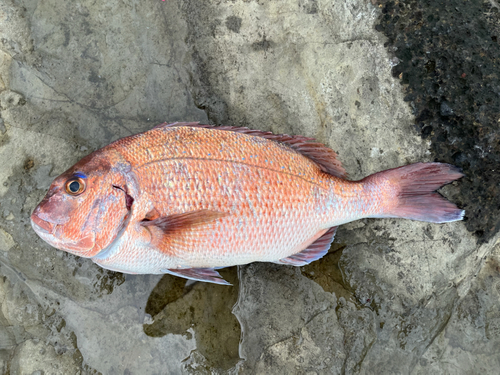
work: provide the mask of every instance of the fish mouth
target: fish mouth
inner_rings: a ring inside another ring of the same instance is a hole
[[[55,231],[57,227],[57,224],[43,220],[37,215],[32,213],[31,217],[31,221],[33,229],[38,233],[49,234],[54,234]]]
[[[45,242],[58,249],[83,257],[90,257],[90,252],[94,249],[96,238],[95,232],[91,232],[75,241],[67,240],[63,238],[59,238],[60,233],[58,229],[62,229],[63,226],[56,223],[49,222],[42,219],[35,214],[31,214],[31,223],[34,230]]]

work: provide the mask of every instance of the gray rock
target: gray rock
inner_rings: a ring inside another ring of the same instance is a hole
[[[262,263],[239,267],[239,290],[181,283],[156,276],[126,276],[101,269],[90,261],[52,249],[32,232],[28,218],[52,179],[88,153],[120,137],[149,129],[160,122],[182,120],[210,122],[314,137],[335,149],[352,179],[412,162],[433,160],[428,143],[414,133],[412,111],[403,100],[398,80],[390,75],[394,61],[383,46],[384,38],[372,28],[380,9],[365,1],[204,2],[148,1],[137,2],[39,1],[7,0],[0,4],[0,119],[0,274],[0,369],[14,373],[170,373],[446,373],[474,371],[493,373],[498,369],[499,294],[498,233],[490,242],[479,245],[461,222],[439,225],[401,220],[363,220],[340,227],[330,254],[301,269]],[[452,184],[441,191],[452,200],[456,199],[457,188]],[[237,295],[233,311],[241,327],[241,335],[229,310]]]
[[[324,292],[320,286],[310,280],[301,277],[298,269],[290,267],[285,268],[270,264],[255,264],[240,268],[240,294],[234,312],[242,325],[242,337],[241,354],[246,360],[242,368],[250,373],[267,373],[272,369],[285,374],[314,371],[340,373],[346,357],[343,339],[344,333],[336,315],[337,302],[334,294]]]
[[[454,114],[454,111],[446,101],[441,102],[440,111],[441,116],[450,116]]]
[[[72,357],[68,355],[58,355],[51,345],[46,345],[38,340],[27,340],[17,347],[11,363],[10,373],[14,375],[35,374],[52,374],[57,375],[76,374],[80,374],[80,367]]]

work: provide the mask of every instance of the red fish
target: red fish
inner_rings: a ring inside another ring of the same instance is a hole
[[[363,218],[403,218],[438,223],[462,220],[464,212],[435,192],[438,188],[463,176],[459,169],[449,164],[435,163],[418,163],[377,173],[358,181],[348,181],[335,152],[310,138],[282,135],[236,127],[216,127],[194,123],[161,124],[149,131],[121,139],[87,156],[54,180],[47,194],[31,215],[32,226],[39,236],[54,247],[92,260],[104,268],[127,273],[146,274],[168,273],[190,279],[226,284],[215,269],[258,261],[301,266],[318,259],[327,253],[339,225]]]

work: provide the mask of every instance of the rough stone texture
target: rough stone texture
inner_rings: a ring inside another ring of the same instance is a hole
[[[57,375],[74,374],[79,372],[80,367],[72,357],[67,355],[58,355],[52,346],[44,344],[38,340],[27,340],[17,347],[11,364],[10,371],[11,375],[32,374],[52,374]]]
[[[498,367],[500,284],[500,250],[495,215],[488,216],[482,234],[480,209],[495,193],[495,187],[478,182],[486,172],[466,168],[470,176],[441,190],[450,199],[473,209],[474,221],[437,225],[400,220],[365,220],[342,226],[328,256],[301,269],[267,264],[255,264],[238,268],[238,288],[193,284],[168,276],[126,276],[101,269],[89,261],[52,249],[32,232],[28,217],[53,179],[83,156],[117,138],[145,130],[163,121],[194,120],[313,136],[336,150],[352,179],[411,162],[437,160],[455,162],[456,151],[473,157],[473,139],[459,146],[438,136],[437,125],[448,123],[459,110],[450,97],[439,101],[439,117],[415,120],[417,100],[407,97],[407,77],[421,77],[397,51],[383,47],[394,42],[375,30],[375,25],[414,25],[414,13],[364,1],[238,1],[229,2],[124,1],[0,0],[0,274],[0,368],[3,372],[122,373],[395,373],[497,372]],[[492,21],[483,28],[493,27],[493,8],[474,7],[478,15]],[[419,92],[422,102],[435,102],[438,94],[430,92],[432,100]],[[433,121],[434,136],[419,122]],[[490,107],[473,107],[489,119]],[[483,93],[479,83],[467,98]],[[496,140],[492,125],[485,126],[492,131],[488,143]],[[226,274],[236,284],[235,269]],[[464,10],[453,17],[466,17]],[[433,27],[427,31],[432,41]],[[492,214],[497,208],[485,207]]]
[[[162,337],[168,334],[184,334],[188,332],[189,337],[194,336],[196,343],[196,348],[184,362],[183,369],[188,373],[192,372],[196,373],[202,368],[208,372],[215,369],[222,371],[228,370],[237,364],[240,360],[238,346],[241,334],[240,324],[232,312],[232,308],[237,301],[238,293],[236,266],[222,271],[224,278],[236,286],[231,288],[209,283],[195,283],[185,288],[186,281],[169,275],[164,276],[150,295],[145,311],[152,316],[152,323],[144,325],[144,332],[150,337]]]
[[[455,304],[449,322],[418,361],[413,371],[414,374],[443,373],[490,373],[495,372],[494,367],[498,368],[500,364],[499,352],[500,344],[500,246],[487,258],[482,269],[473,280],[470,290],[464,297]]]
[[[460,187],[460,199],[467,210],[467,228],[475,233],[481,241],[486,241],[497,233],[500,228],[500,133],[498,129],[500,102],[498,98],[500,91],[500,48],[498,41],[500,18],[498,2],[494,1],[435,0],[431,1],[412,0],[403,2],[393,1],[383,1],[382,14],[376,29],[384,32],[388,37],[387,45],[399,63],[393,67],[393,75],[400,78],[404,86],[405,100],[410,104],[416,117],[416,127],[424,139],[430,139],[432,152],[443,160],[461,167],[467,175]]]
[[[337,302],[334,294],[324,292],[318,284],[299,276],[300,270],[292,268],[281,269],[278,265],[268,264],[255,264],[243,268],[239,274],[240,280],[240,295],[234,311],[242,326],[243,337],[242,354],[246,360],[241,369],[249,373],[266,373],[272,369],[283,374],[315,372],[313,371],[340,373],[346,356],[343,340],[344,333],[338,321],[336,313]],[[265,271],[266,277],[260,276]]]

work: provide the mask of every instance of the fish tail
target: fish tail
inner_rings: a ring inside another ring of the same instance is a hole
[[[367,177],[364,182],[371,182],[381,190],[389,186],[393,193],[390,197],[391,201],[381,205],[385,207],[381,214],[371,217],[395,217],[435,223],[442,223],[462,220],[465,212],[436,192],[442,186],[462,177],[463,173],[459,168],[449,164],[441,163],[418,163],[380,172]],[[395,194],[397,199],[393,200]]]

